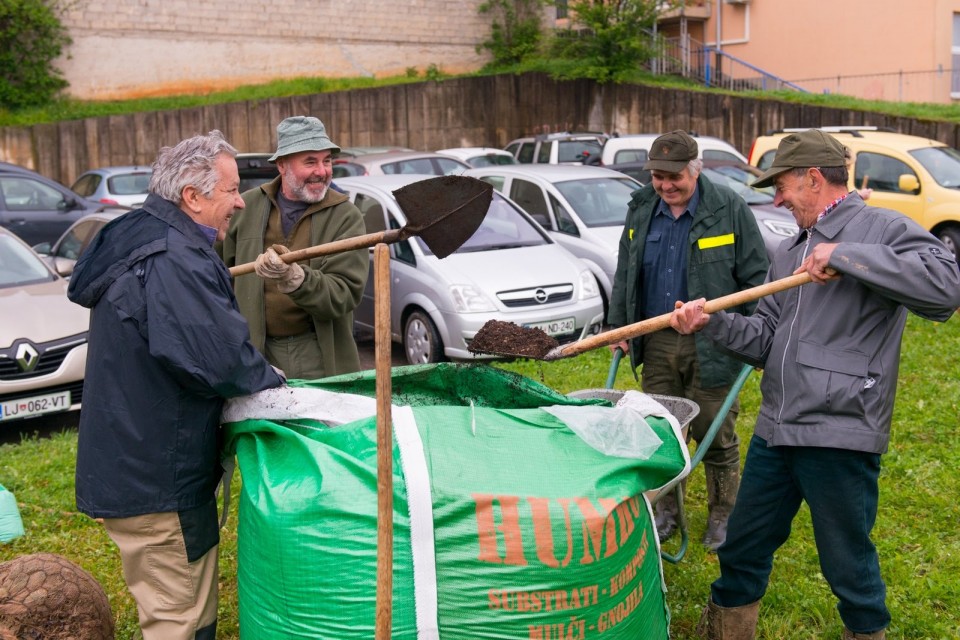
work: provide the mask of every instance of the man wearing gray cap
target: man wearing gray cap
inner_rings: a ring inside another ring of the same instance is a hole
[[[715,298],[763,283],[768,265],[764,243],[755,218],[743,200],[727,187],[714,184],[699,175],[702,166],[695,138],[679,130],[662,135],[654,141],[644,168],[651,171],[652,183],[633,193],[619,247],[618,262],[608,314],[609,324],[621,326],[671,312],[676,301],[700,297]],[[691,422],[689,436],[701,443],[743,366],[702,337],[682,336],[672,331],[661,331],[615,345],[630,353],[632,367],[641,366],[643,392],[685,397],[698,403],[701,413]],[[702,543],[713,552],[725,539],[727,519],[736,499],[740,471],[739,442],[734,426],[740,405],[735,400],[704,457],[709,515]],[[678,528],[679,502],[673,490],[656,501],[656,525],[660,541],[668,539]]]
[[[365,234],[365,227],[361,212],[341,192],[331,189],[332,155],[340,150],[329,138],[322,122],[315,117],[297,116],[284,119],[277,127],[278,148],[269,161],[276,162],[280,175],[274,180],[241,194],[246,208],[233,218],[222,246],[222,255],[227,266],[256,261],[256,275],[239,276],[234,283],[240,310],[249,322],[251,339],[272,364],[282,370],[288,378],[311,379],[359,371],[359,353],[353,337],[353,312],[362,296],[369,269],[368,250],[356,250],[315,258],[306,263],[283,263],[278,254]]]
[[[901,213],[866,205],[856,191],[849,190],[845,149],[834,137],[815,129],[789,135],[780,142],[772,167],[754,184],[775,186],[775,204],[791,210],[802,232],[780,246],[767,277],[772,280],[807,271],[814,283],[763,298],[752,316],[723,312],[703,315],[701,298],[677,307],[670,324],[683,334],[699,331],[740,359],[763,369],[762,402],[749,448],[737,503],[730,518],[726,543],[717,550],[721,576],[714,582],[700,629],[709,639],[753,639],[760,601],[766,590],[775,552],[789,537],[793,520],[803,501],[809,506],[822,573],[836,597],[846,640],[880,640],[891,619],[885,603],[885,587],[871,533],[877,515],[880,462],[889,445],[901,340],[908,310],[928,320],[947,321],[960,305],[960,273],[952,254],[932,235]]]

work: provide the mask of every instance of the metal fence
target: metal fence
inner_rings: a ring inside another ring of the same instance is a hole
[[[845,95],[864,99],[897,102],[929,102],[942,103],[960,94],[960,69],[945,69],[941,67],[935,70],[919,71],[901,71],[882,73],[798,79],[794,81],[813,92]]]

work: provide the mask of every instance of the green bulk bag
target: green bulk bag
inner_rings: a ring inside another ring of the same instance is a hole
[[[604,399],[571,399],[529,379],[482,364],[444,364],[394,368],[392,378],[394,542],[392,637],[398,640],[488,640],[605,638],[655,640],[668,637],[669,620],[657,539],[645,491],[661,487],[689,471],[689,458],[675,419],[641,418],[633,409],[617,409]],[[314,381],[291,381],[290,386],[231,401],[223,413],[227,453],[236,455],[243,481],[239,502],[238,577],[241,639],[371,639],[375,622],[377,513],[375,376],[371,371]]]

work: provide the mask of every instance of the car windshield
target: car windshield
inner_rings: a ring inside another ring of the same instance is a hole
[[[483,221],[478,229],[455,253],[464,253],[497,250],[550,244],[550,240],[526,217],[518,211],[516,207],[497,193],[493,193],[493,198]],[[421,238],[416,237],[425,255],[434,255]]]
[[[955,189],[960,189],[960,152],[951,147],[928,147],[911,151],[910,155],[917,159],[932,176],[936,182],[945,187]]]
[[[578,216],[587,227],[617,226],[625,223],[628,206],[633,192],[640,186],[628,178],[603,178],[579,179],[555,183],[556,187]]]
[[[54,280],[55,278],[40,259],[19,241],[5,233],[0,235],[0,288],[4,288],[21,286]]]
[[[136,195],[147,194],[152,173],[143,172],[118,175],[108,178],[109,192],[116,195]]]
[[[754,177],[746,172],[739,172],[740,179],[731,175],[726,172],[722,173],[716,170],[708,168],[704,168],[701,173],[714,184],[726,186],[742,197],[748,205],[771,204],[774,200],[773,196],[762,190],[754,188],[742,180],[752,180]]]
[[[600,157],[602,150],[602,144],[596,140],[570,140],[568,141],[559,141],[558,146],[558,162],[562,163],[571,162],[579,162],[584,163],[591,157]]]
[[[468,160],[468,164],[474,167],[480,167],[519,164],[513,156],[502,154],[486,154],[472,157]]]

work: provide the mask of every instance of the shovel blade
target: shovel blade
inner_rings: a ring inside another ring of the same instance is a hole
[[[442,259],[454,252],[475,233],[483,221],[492,199],[493,187],[488,183],[469,176],[440,176],[409,184],[392,192],[408,220],[404,228],[408,234],[420,236],[435,255]]]

